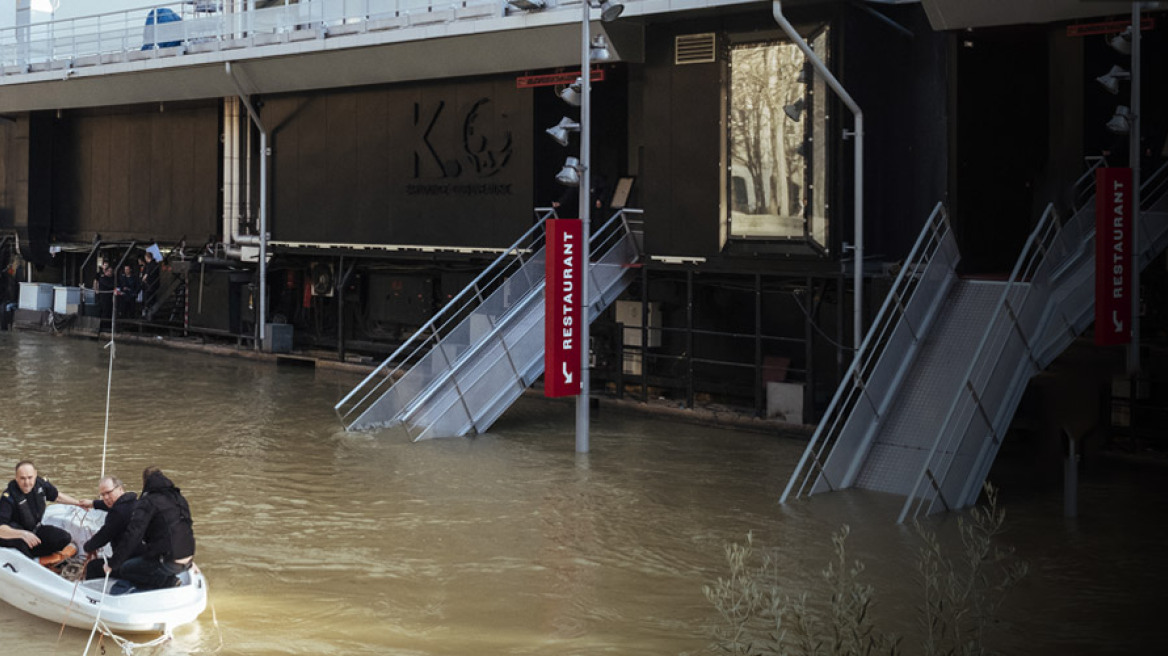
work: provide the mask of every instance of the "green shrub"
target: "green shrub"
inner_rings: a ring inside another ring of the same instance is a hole
[[[834,558],[821,573],[830,598],[826,606],[813,604],[809,592],[792,593],[783,588],[776,551],[755,548],[753,535],[748,533],[744,544],[731,543],[724,548],[730,574],[702,587],[704,595],[717,613],[711,632],[710,652],[747,656],[799,654],[805,656],[865,656],[900,653],[902,638],[879,628],[871,616],[876,590],[859,580],[865,567],[858,559],[848,564],[845,545],[851,531],[846,524],[832,536]],[[922,600],[918,608],[920,635],[915,637],[921,652],[930,656],[972,656],[989,653],[983,642],[1006,593],[1027,571],[1026,564],[1016,557],[1011,549],[998,547],[995,540],[1003,530],[1005,511],[997,507],[997,490],[986,484],[987,503],[959,519],[960,553],[950,554],[934,533],[919,523],[913,523],[922,544],[917,555],[917,570],[920,575]]]

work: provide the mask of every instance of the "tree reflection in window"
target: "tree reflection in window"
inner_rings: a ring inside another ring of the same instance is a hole
[[[730,235],[735,238],[815,240],[822,248],[826,241],[826,177],[825,145],[826,120],[823,102],[822,81],[808,69],[807,82],[799,81],[806,60],[799,48],[790,43],[768,42],[736,45],[731,49],[731,66],[729,158]],[[813,46],[820,54],[826,49],[825,29],[813,41]],[[819,170],[812,172],[813,162]]]

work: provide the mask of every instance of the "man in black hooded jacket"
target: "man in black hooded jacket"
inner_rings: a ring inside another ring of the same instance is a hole
[[[35,465],[30,461],[25,460],[18,463],[15,469],[15,479],[10,482],[0,498],[0,546],[18,549],[25,555],[33,558],[47,556],[63,550],[70,545],[71,537],[67,531],[57,527],[41,523],[48,502],[58,501],[66,504],[82,506],[78,500],[61,492],[51,483],[38,475]]]
[[[195,543],[189,506],[178,487],[156,467],[148,467],[143,472],[143,488],[125,531],[114,548],[114,555],[105,567],[105,572],[126,580],[142,590],[177,586],[180,582],[177,575],[190,568],[195,551]]]

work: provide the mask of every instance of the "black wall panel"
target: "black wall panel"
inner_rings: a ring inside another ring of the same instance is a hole
[[[97,233],[105,239],[153,239],[171,242],[185,236],[196,241],[218,232],[219,151],[218,101],[194,103],[181,103],[65,112],[61,117],[49,119],[54,142],[52,174],[52,228],[58,240],[89,240]]]
[[[673,61],[675,35],[698,31],[685,25],[651,28],[647,30],[644,93],[644,125],[649,126],[644,135],[645,152],[642,182],[646,225],[645,245],[648,252],[655,255],[711,256],[718,254],[720,141],[723,137],[719,121],[721,111],[720,62],[675,65]]]
[[[276,240],[311,243],[355,243],[465,247],[504,247],[530,226],[532,205],[532,112],[530,91],[516,88],[514,76],[502,76],[471,81],[435,82],[265,98],[262,117],[272,128],[273,163],[271,232]]]

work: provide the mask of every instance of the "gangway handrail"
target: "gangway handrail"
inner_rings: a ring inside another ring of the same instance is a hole
[[[914,279],[923,272],[949,229],[947,214],[943,204],[939,201],[930,214],[870,327],[816,429],[780,498],[780,503],[785,503],[810,460],[814,460],[817,467],[802,474],[803,481],[796,496],[802,496],[815,475],[823,474],[821,456],[833,446],[849,416],[851,408],[859,401],[861,394],[866,394],[864,372],[868,363],[884,352],[872,353],[877,333],[885,334],[889,326],[894,326],[901,314],[893,315],[895,298],[901,312],[915,290]],[[834,490],[832,482],[824,475],[825,483]],[[935,247],[926,253],[926,244]]]
[[[512,311],[490,329],[465,353],[453,362],[447,361],[442,375],[434,379],[402,412],[403,418],[408,418],[437,390],[450,381],[456,372],[460,363],[474,359],[482,350],[490,346],[494,337],[510,326],[511,322],[517,318],[518,314],[515,310],[529,307],[535,298],[542,296],[547,280],[540,280],[535,283],[514,306]],[[631,232],[623,216],[625,210],[621,209],[610,218],[599,228],[590,234],[590,244],[595,242],[595,248],[590,248],[590,259],[602,259],[607,252],[616,245],[616,240],[612,240],[612,235],[622,235]],[[626,232],[617,231],[612,229],[619,219]],[[600,301],[599,294],[590,298],[590,306]],[[641,210],[626,210],[632,213]]]
[[[536,223],[507,248],[462,290],[449,301],[340,401],[333,407],[343,424],[352,411],[363,405],[385,380],[393,381],[393,376],[422,349],[434,334],[441,337],[441,329],[448,325],[448,315],[457,316],[475,300],[481,300],[481,283],[498,275],[506,264],[529,250],[528,246],[539,239],[534,236],[544,229],[545,222],[554,212],[554,208],[535,208]],[[349,411],[342,413],[341,408],[351,401],[364,387],[380,376],[379,380]],[[382,374],[393,361],[400,363],[392,372]],[[473,298],[468,298],[473,290]]]
[[[1006,312],[1012,328],[1017,326],[1017,313],[1010,304],[1010,298],[1020,284],[1028,283],[1030,276],[1042,263],[1049,244],[1057,235],[1060,227],[1053,203],[1049,203],[1029,236],[1014,266],[963,376],[931,448],[898,516],[897,523],[903,523],[912,507],[917,506],[915,517],[926,502],[932,503],[937,497],[948,507],[952,507],[936,488],[943,485],[952,457],[945,464],[945,472],[934,472],[932,465],[939,450],[943,454],[951,453],[954,439],[964,435],[964,427],[953,427],[954,420],[958,415],[968,390],[975,399],[982,397],[990,379],[978,382],[978,376],[985,368],[983,356],[992,337],[998,333],[999,318]],[[926,495],[921,489],[927,477],[934,486],[935,496]],[[961,507],[962,499],[952,499],[956,507]],[[1029,358],[1031,352],[1028,345],[1027,354]]]

